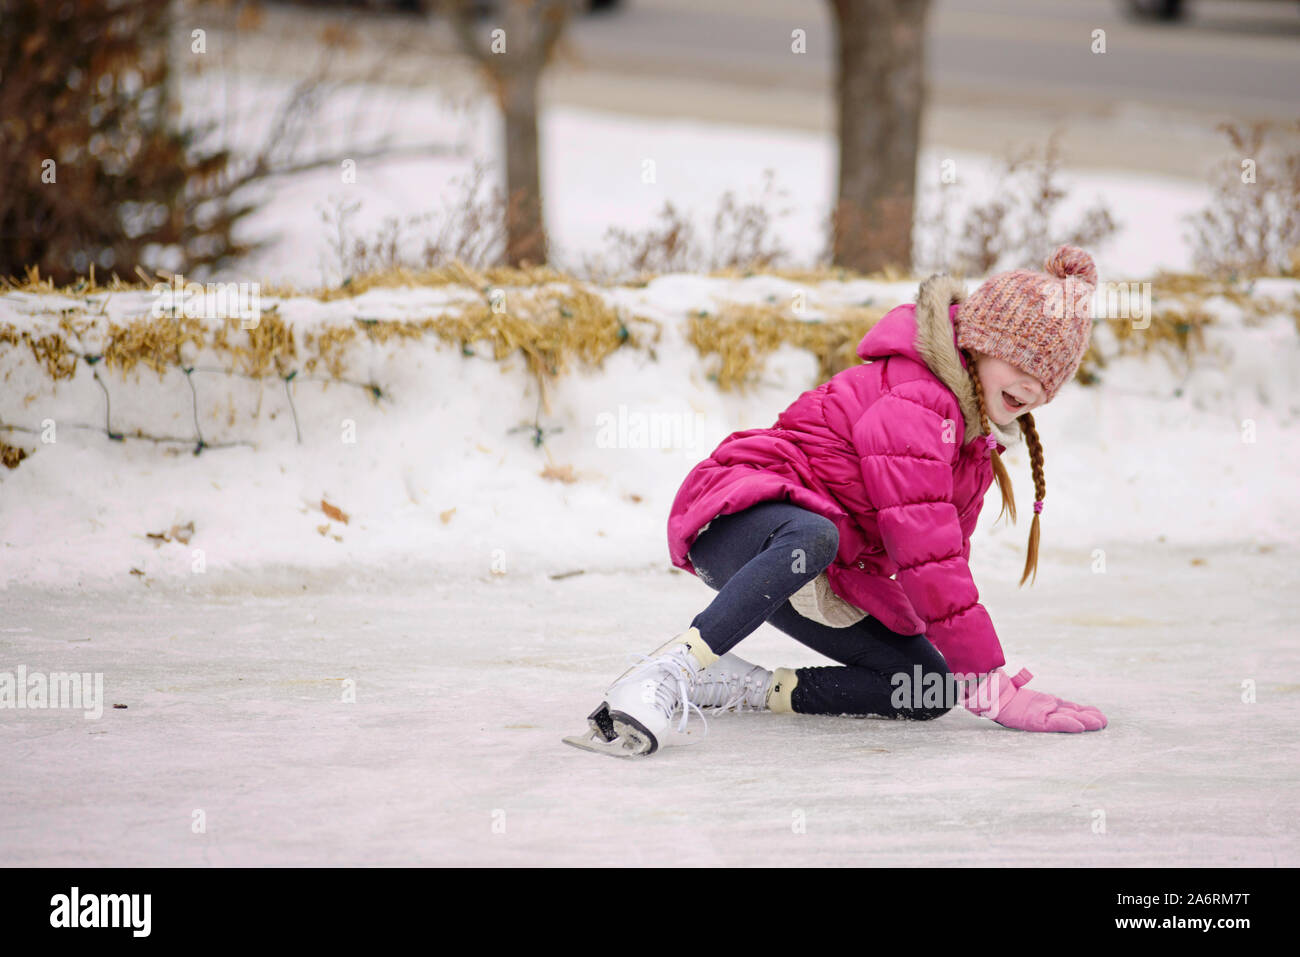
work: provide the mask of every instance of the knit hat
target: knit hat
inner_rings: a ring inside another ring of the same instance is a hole
[[[1042,381],[1049,402],[1064,384],[1074,376],[1087,349],[1091,330],[1091,299],[1097,285],[1097,272],[1091,256],[1080,248],[1062,244],[1045,262],[1046,274],[1023,269],[994,274],[968,296],[960,306],[957,321],[958,347],[973,350],[1004,360]]]

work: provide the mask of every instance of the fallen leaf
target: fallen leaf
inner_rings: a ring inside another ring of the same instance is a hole
[[[316,526],[316,529],[320,535],[324,536],[328,532],[330,525],[327,523],[322,525]]]
[[[1208,562],[1203,558],[1196,557],[1191,559],[1190,560],[1190,564],[1196,566],[1204,565]]]
[[[578,481],[578,477],[574,474],[572,465],[556,466],[548,464],[539,474],[542,478],[554,479],[568,483],[573,483]]]
[[[143,576],[145,574],[142,570],[132,567],[130,570],[130,574],[139,576]]]
[[[441,520],[444,524],[448,524],[452,516],[456,510],[456,506],[452,508],[438,514]]]
[[[153,533],[146,533],[147,538],[153,540],[156,547],[164,542],[177,541],[183,544],[188,544],[194,532],[193,522],[192,521],[183,526],[173,525],[167,532]]]
[[[0,461],[8,468],[13,469],[17,468],[19,463],[29,455],[25,450],[19,447],[9,445],[0,440]]]
[[[346,525],[349,520],[347,515],[339,509],[322,498],[321,503],[321,510],[329,517]]]

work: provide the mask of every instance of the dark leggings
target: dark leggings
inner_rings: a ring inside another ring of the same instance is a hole
[[[769,501],[714,519],[689,549],[689,557],[702,581],[719,592],[708,607],[691,621],[714,652],[722,656],[765,621],[842,666],[799,668],[791,703],[796,713],[930,719],[947,712],[948,707],[900,707],[891,702],[898,686],[892,676],[903,672],[914,685],[919,674],[923,683],[947,680],[948,668],[940,652],[922,635],[898,635],[870,616],[847,628],[832,627],[802,616],[787,599],[829,565],[838,551],[838,530],[831,520],[786,501]],[[920,704],[908,694],[905,704]]]

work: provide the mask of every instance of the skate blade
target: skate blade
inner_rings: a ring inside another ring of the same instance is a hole
[[[575,735],[562,738],[563,742],[578,749],[619,758],[630,758],[644,756],[633,750],[631,744],[620,739],[610,742],[605,741],[597,732],[593,730],[582,736]]]
[[[563,737],[563,742],[579,749],[621,758],[645,757],[657,750],[657,743],[652,735],[638,724],[631,723],[619,712],[610,712],[607,703],[603,702],[589,717],[589,729],[585,734]]]

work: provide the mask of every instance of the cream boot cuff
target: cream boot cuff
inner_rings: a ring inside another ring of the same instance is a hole
[[[686,644],[690,652],[700,665],[701,670],[706,669],[716,662],[720,657],[713,652],[696,627],[692,627],[673,641],[680,641]]]
[[[797,684],[797,675],[795,669],[777,668],[773,671],[773,676],[767,699],[767,706],[773,713],[794,713],[791,701],[791,695]]]

